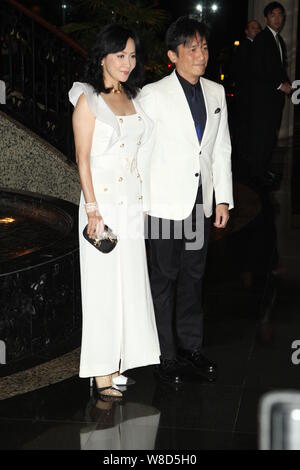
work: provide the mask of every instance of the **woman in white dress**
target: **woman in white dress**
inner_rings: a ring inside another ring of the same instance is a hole
[[[149,145],[153,124],[143,112],[136,98],[143,68],[140,58],[139,43],[135,33],[119,25],[107,25],[98,35],[95,44],[88,57],[85,76],[86,83],[75,82],[69,93],[70,100],[74,106],[73,125],[77,161],[82,189],[79,211],[79,227],[82,309],[83,317],[81,355],[79,377],[95,377],[98,394],[102,399],[122,399],[122,393],[114,384],[115,377],[129,369],[159,363],[160,352],[148,275],[143,230],[143,212],[147,211],[146,193],[137,164],[138,150],[145,145]],[[99,251],[82,236],[83,229],[88,224],[89,237],[98,238],[106,224],[118,236],[118,243],[110,253],[105,254]]]

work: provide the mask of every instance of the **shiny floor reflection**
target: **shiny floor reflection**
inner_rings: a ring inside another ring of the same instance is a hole
[[[249,226],[218,242],[217,248],[209,259],[205,292],[206,330],[205,353],[219,365],[219,378],[214,384],[197,381],[190,382],[177,389],[159,384],[154,378],[152,367],[133,370],[128,373],[137,383],[126,390],[124,402],[116,404],[99,402],[90,396],[89,381],[74,377],[41,389],[0,401],[0,449],[26,449],[143,450],[255,449],[257,445],[258,402],[262,394],[270,390],[295,389],[300,391],[299,368],[291,362],[293,340],[300,339],[300,292],[300,244],[297,205],[291,206],[291,175],[293,148],[283,147],[278,149],[274,163],[276,170],[283,174],[281,184],[274,192],[260,194],[261,212]],[[299,189],[292,185],[294,195]]]

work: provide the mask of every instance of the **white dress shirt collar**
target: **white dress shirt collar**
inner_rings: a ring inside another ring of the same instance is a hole
[[[272,33],[273,33],[275,39],[276,37],[279,33],[280,32],[277,32],[274,30],[269,26],[267,26]]]

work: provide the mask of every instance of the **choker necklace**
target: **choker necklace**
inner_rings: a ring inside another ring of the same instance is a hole
[[[114,93],[120,94],[122,91],[122,86],[120,82],[118,85],[118,86],[117,90],[116,88],[112,87],[110,93],[116,94]]]

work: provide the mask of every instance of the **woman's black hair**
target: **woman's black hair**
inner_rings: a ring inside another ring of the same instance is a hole
[[[105,88],[103,76],[103,69],[101,65],[102,59],[109,54],[123,51],[125,49],[128,39],[132,38],[135,44],[136,52],[136,65],[129,76],[128,80],[121,85],[129,98],[134,98],[137,94],[140,87],[143,81],[144,73],[144,69],[141,52],[140,42],[135,32],[119,24],[108,24],[97,34],[95,42],[88,55],[85,68],[84,78],[85,82],[91,85],[97,93],[108,93],[112,90]]]
[[[165,40],[167,48],[172,51],[177,53],[177,49],[179,45],[183,44],[184,46],[190,40],[198,33],[202,39],[203,38],[208,39],[209,32],[207,26],[202,22],[200,22],[187,16],[181,16],[174,22],[170,26],[167,31]]]

